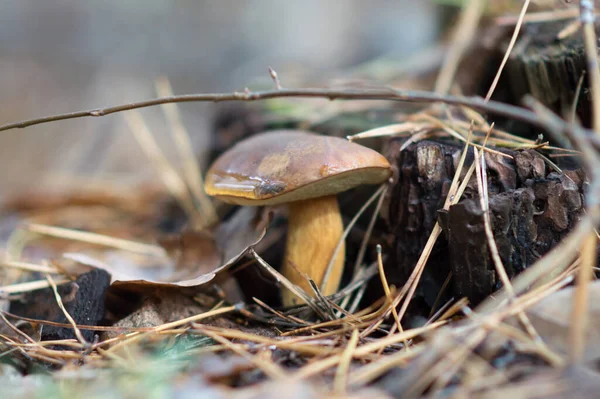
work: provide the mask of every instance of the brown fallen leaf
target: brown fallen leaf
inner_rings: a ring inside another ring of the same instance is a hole
[[[550,399],[573,398],[597,398],[600,387],[600,375],[594,371],[583,367],[574,367],[563,370],[544,369],[519,381],[515,381],[500,387],[496,387],[482,392],[460,392],[456,393],[457,397],[461,397],[466,397],[486,399],[500,399],[509,397],[513,399]]]
[[[178,239],[171,238],[166,247],[167,251],[175,257],[176,262],[172,265],[166,265],[158,270],[146,267],[136,269],[134,264],[125,270],[117,264],[107,262],[83,253],[65,253],[62,257],[90,267],[104,269],[112,275],[113,286],[126,289],[130,288],[135,291],[145,285],[149,288],[170,287],[196,287],[210,282],[218,275],[242,258],[250,248],[258,244],[266,234],[267,227],[270,221],[270,214],[266,220],[257,217],[258,209],[247,207],[242,207],[228,220],[217,227],[214,233],[207,232],[185,233]]]
[[[571,315],[573,303],[574,287],[570,287],[559,291],[549,296],[535,305],[528,309],[527,314],[537,332],[547,345],[556,352],[567,355],[569,346],[569,332],[571,321]],[[584,361],[592,361],[600,358],[600,281],[590,282],[588,325],[586,339],[586,347],[584,353]]]

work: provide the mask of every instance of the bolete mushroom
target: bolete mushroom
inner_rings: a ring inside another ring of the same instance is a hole
[[[343,233],[343,225],[336,194],[363,184],[379,184],[391,176],[390,164],[382,155],[371,149],[344,139],[295,130],[276,130],[255,135],[238,143],[219,157],[207,172],[205,186],[206,193],[228,203],[252,206],[259,206],[287,204],[289,210],[288,229],[284,264],[281,274],[310,294],[313,292],[305,278],[298,271],[305,273],[320,287],[330,260]],[[329,295],[336,292],[342,276],[346,247],[342,246],[336,258],[322,294]],[[284,305],[294,305],[298,298],[286,289],[282,294]]]

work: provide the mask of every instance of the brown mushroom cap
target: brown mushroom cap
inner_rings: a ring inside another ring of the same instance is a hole
[[[227,202],[242,205],[272,205],[337,194],[362,184],[378,184],[389,178],[391,174],[390,164],[381,154],[368,148],[341,138],[319,135],[303,131],[291,130],[277,130],[255,135],[238,143],[218,158],[207,172],[205,186],[206,193]]]

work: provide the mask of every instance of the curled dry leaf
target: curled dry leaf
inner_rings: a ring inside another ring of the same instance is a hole
[[[271,218],[269,213],[266,219],[259,217],[259,210],[248,207],[242,207],[228,220],[218,226],[214,231],[203,231],[197,232],[189,231],[163,239],[161,243],[173,261],[175,266],[165,266],[160,270],[145,267],[137,268],[131,266],[122,268],[119,262],[109,262],[81,253],[64,253],[63,257],[89,267],[103,269],[111,274],[113,287],[128,288],[133,290],[142,289],[146,286],[157,287],[195,287],[208,283],[244,256],[250,248],[258,244],[264,237]]]

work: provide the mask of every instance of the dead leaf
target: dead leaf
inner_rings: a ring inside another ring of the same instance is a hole
[[[129,286],[138,286],[147,285],[151,288],[166,287],[196,287],[212,281],[216,275],[223,272],[246,254],[250,247],[257,245],[265,235],[270,219],[266,220],[257,217],[258,212],[257,208],[241,207],[229,220],[218,226],[214,234],[214,240],[210,233],[185,233],[178,243],[178,248],[171,247],[166,250],[176,255],[180,264],[164,265],[157,270],[145,267],[135,269],[135,263],[126,268],[95,258],[83,253],[64,253],[63,257],[90,267],[104,269],[112,275],[113,286],[125,289]],[[220,257],[221,262],[216,262],[217,253],[223,253]],[[148,277],[152,273],[159,278]]]
[[[515,399],[557,399],[569,397],[572,398],[597,398],[600,387],[600,374],[587,368],[579,367],[574,367],[563,370],[547,369],[543,369],[539,372],[528,376],[522,380],[513,382],[501,387],[496,387],[480,393],[464,392],[464,397],[482,398],[489,399],[499,399],[509,397]]]
[[[528,309],[527,314],[534,327],[547,345],[558,353],[567,354],[569,346],[569,331],[571,323],[571,315],[573,303],[573,295],[575,292],[575,287],[568,287],[549,296],[535,305]],[[600,358],[600,281],[590,282],[588,326],[586,338],[586,347],[584,353],[584,361],[591,361]]]

